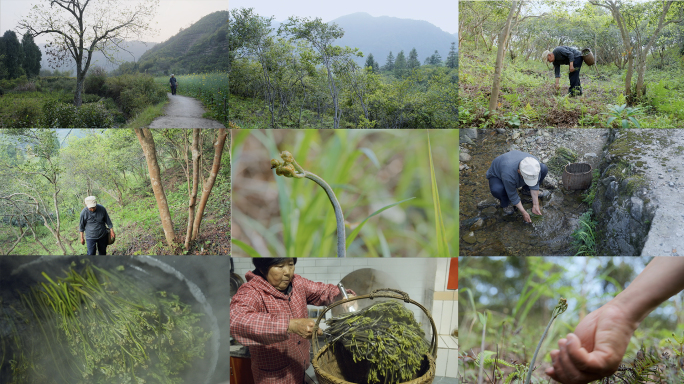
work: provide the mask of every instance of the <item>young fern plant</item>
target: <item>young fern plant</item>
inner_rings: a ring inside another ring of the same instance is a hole
[[[524,384],[529,384],[531,380],[531,376],[534,369],[534,365],[539,351],[544,340],[553,322],[560,314],[564,313],[567,309],[567,302],[565,298],[560,298],[558,303],[553,309],[551,318],[542,336],[534,353],[528,369]]]
[[[291,153],[286,150],[280,153],[281,159],[271,159],[271,169],[276,169],[276,175],[281,176],[299,179],[303,178],[307,178],[315,182],[324,189],[334,209],[337,223],[337,257],[346,257],[344,216],[339,203],[331,187],[320,177],[303,169],[296,161]]]

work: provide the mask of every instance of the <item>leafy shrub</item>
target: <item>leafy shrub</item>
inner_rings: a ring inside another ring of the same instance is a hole
[[[70,103],[54,102],[47,102],[43,107],[43,124],[48,127],[53,127],[70,128],[74,127],[83,128],[104,128],[113,126],[113,116],[107,109],[103,103],[97,103],[83,104],[79,109]]]
[[[21,92],[34,92],[37,90],[35,82],[31,81],[32,82],[28,82],[17,85],[14,89],[14,91]]]
[[[84,91],[88,94],[95,94],[103,97],[106,93],[106,89],[105,85],[107,77],[107,73],[105,69],[101,67],[98,66],[91,68],[85,80]]]
[[[0,126],[4,127],[27,128],[39,126],[39,122],[42,116],[41,107],[41,101],[34,99],[23,99],[10,99],[11,109],[4,109],[7,111],[5,116],[0,116]]]
[[[166,89],[155,83],[152,76],[141,74],[130,74],[107,78],[105,86],[107,91],[106,96],[112,98],[118,105],[126,117],[131,117],[143,110],[148,106],[156,104],[166,99]]]

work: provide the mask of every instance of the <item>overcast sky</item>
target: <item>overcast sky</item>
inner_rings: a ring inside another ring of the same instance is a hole
[[[458,7],[457,0],[426,0],[422,1],[408,0],[347,0],[339,2],[316,0],[296,0],[292,1],[274,0],[229,0],[230,9],[243,7],[248,8],[252,7],[259,15],[268,17],[275,16],[275,21],[284,21],[290,16],[320,17],[326,22],[330,21],[342,16],[358,12],[365,12],[375,16],[388,16],[408,19],[425,20],[447,32],[453,34],[458,31]]]
[[[144,36],[141,40],[148,42],[162,42],[178,33],[181,27],[185,28],[196,22],[203,17],[216,11],[228,10],[230,0],[161,0],[156,17],[152,22],[153,27],[160,32],[155,35]],[[16,27],[19,21],[28,14],[32,6],[36,4],[49,4],[49,0],[0,0],[0,36],[7,30],[13,30],[19,34],[19,40],[22,32],[17,31]],[[42,35],[36,39],[37,43],[44,43],[47,39]],[[125,0],[121,3],[135,3],[135,0]]]

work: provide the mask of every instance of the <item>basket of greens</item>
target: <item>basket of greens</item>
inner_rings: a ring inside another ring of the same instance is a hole
[[[431,384],[434,378],[437,347],[436,326],[428,310],[419,303],[413,300],[404,292],[392,289],[378,289],[370,294],[352,297],[331,304],[319,316],[313,330],[315,335],[327,311],[339,305],[360,299],[391,298],[418,306],[429,318],[432,330],[431,340],[429,344],[425,339],[425,333],[415,319],[413,312],[398,301],[393,300],[380,302],[355,312],[346,313],[326,321],[328,327],[325,331],[326,337],[325,345],[319,349],[318,340],[314,337],[313,342],[315,354],[311,363],[320,384],[380,384]]]

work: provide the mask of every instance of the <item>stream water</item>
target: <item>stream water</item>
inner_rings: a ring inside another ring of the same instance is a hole
[[[584,194],[580,191],[568,191],[563,188],[551,189],[548,198],[540,200],[542,217],[534,219],[532,224],[524,223],[522,216],[517,210],[513,215],[505,216],[496,199],[490,194],[488,181],[485,176],[486,172],[494,158],[510,150],[510,144],[505,141],[507,135],[499,135],[493,131],[481,135],[468,149],[472,158],[467,164],[471,169],[460,173],[460,254],[466,256],[525,256],[574,255],[571,235],[577,227],[579,216],[590,208],[583,202]],[[529,211],[532,206],[531,197],[520,194],[524,207]],[[554,175],[556,179],[560,179],[560,175]]]

